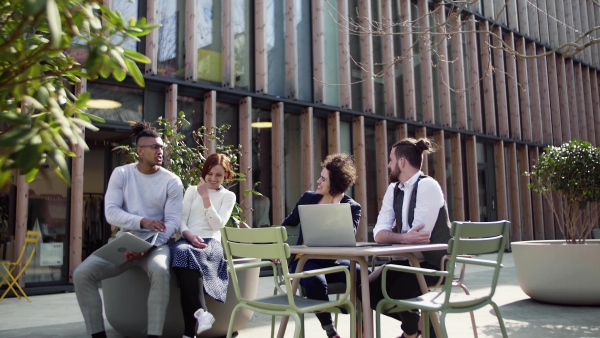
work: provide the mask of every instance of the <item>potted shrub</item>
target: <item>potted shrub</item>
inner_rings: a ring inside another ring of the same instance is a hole
[[[548,146],[530,172],[524,174],[530,179],[529,188],[544,197],[553,211],[554,219],[566,240],[550,240],[515,242],[511,243],[518,281],[523,291],[533,299],[553,303],[580,305],[600,305],[600,273],[594,257],[600,257],[600,241],[588,239],[600,217],[600,148],[595,147],[586,141],[574,140],[558,146]]]

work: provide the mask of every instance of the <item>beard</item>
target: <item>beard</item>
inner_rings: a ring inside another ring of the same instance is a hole
[[[399,167],[397,163],[396,164],[394,168],[393,168],[389,174],[389,179],[390,183],[395,183],[399,182],[399,177],[401,173],[401,169]]]

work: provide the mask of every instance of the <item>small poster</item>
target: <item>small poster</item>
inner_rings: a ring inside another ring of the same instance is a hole
[[[40,266],[54,266],[59,265],[59,266],[63,265],[63,242],[57,242],[53,243],[40,243]]]

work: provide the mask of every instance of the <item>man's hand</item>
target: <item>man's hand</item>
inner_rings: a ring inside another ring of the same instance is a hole
[[[164,222],[147,218],[143,218],[140,223],[140,227],[153,231],[157,231],[164,232],[166,231],[166,227],[164,223]]]
[[[186,230],[182,234],[185,238],[192,246],[196,248],[203,249],[207,247],[207,244],[206,244],[201,236],[192,234],[190,231]]]
[[[142,258],[151,250],[149,249],[147,250],[142,252],[138,252],[128,251],[124,253],[125,257],[129,262],[141,259]]]
[[[430,242],[430,232],[428,231],[419,231],[425,227],[425,225],[417,225],[419,226],[415,226],[408,232],[403,234],[404,236],[404,243],[409,244],[426,244]]]

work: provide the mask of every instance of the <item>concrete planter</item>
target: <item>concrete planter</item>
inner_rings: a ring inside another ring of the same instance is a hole
[[[139,268],[133,268],[120,275],[102,281],[104,304],[106,319],[115,330],[125,337],[146,337],[147,323],[147,301],[150,284],[144,271]],[[231,313],[237,302],[233,286],[230,281],[226,303],[220,303],[210,297],[206,297],[208,310],[214,315],[216,320],[211,329],[202,333],[202,337],[221,337],[226,335]],[[174,275],[172,273],[170,296],[162,337],[182,337],[184,328],[180,302],[180,296]],[[238,279],[240,284],[241,292],[245,297],[254,298],[258,289],[259,267],[238,272]],[[234,325],[234,332],[242,329],[253,315],[252,311],[241,309],[237,314]],[[246,263],[255,259],[236,259],[234,263]]]
[[[542,240],[536,241],[511,242],[511,244],[517,279],[522,290],[533,299],[549,303],[569,305],[600,305],[600,268],[597,261],[600,256],[600,240],[586,240],[586,244],[568,244],[563,240]]]

